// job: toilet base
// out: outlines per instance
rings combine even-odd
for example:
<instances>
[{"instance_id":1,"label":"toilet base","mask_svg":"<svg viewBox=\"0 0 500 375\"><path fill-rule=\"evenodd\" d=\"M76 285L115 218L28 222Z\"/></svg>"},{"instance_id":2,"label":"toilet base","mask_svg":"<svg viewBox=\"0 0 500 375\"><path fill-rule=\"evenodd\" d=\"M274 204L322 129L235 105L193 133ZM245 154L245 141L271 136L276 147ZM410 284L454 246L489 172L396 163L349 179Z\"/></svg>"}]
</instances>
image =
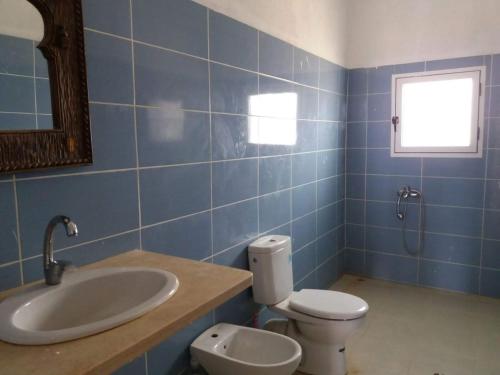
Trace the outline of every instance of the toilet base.
<instances>
[{"instance_id":1,"label":"toilet base","mask_svg":"<svg viewBox=\"0 0 500 375\"><path fill-rule=\"evenodd\" d=\"M265 323L264 329L272 331L277 333L284 334L298 342L302 349L302 358L298 370L306 374L317 375L347 375L347 371L345 355L345 345L334 341L331 345L324 342L314 342L309 340L301 334L297 326L297 322L293 320L283 320L273 319Z\"/></svg>"},{"instance_id":2,"label":"toilet base","mask_svg":"<svg viewBox=\"0 0 500 375\"><path fill-rule=\"evenodd\" d=\"M296 340L301 345L302 351L302 358L298 370L305 373L315 375L346 375L347 373L345 354L345 345L340 345L336 344L328 345L324 343L313 342L304 337L304 335L300 334L295 321L292 320L288 322L286 335Z\"/></svg>"}]
</instances>

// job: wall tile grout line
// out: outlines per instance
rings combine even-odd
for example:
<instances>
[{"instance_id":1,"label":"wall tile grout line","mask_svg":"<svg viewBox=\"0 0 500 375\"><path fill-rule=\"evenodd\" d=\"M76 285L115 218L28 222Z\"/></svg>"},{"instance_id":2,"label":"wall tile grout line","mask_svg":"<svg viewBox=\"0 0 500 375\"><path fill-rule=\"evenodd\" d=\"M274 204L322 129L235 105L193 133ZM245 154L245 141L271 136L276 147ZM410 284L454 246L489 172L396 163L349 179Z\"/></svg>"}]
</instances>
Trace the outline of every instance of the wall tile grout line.
<instances>
[{"instance_id":1,"label":"wall tile grout line","mask_svg":"<svg viewBox=\"0 0 500 375\"><path fill-rule=\"evenodd\" d=\"M261 158L260 151L260 143L257 146L257 196L260 197L260 163ZM258 29L256 33L257 45L257 70L259 74L261 69L260 64L260 32ZM260 198L257 198L257 232L260 236L261 232L260 215ZM257 93L260 94L260 74L257 79ZM258 121L257 134L258 139L260 139L260 121Z\"/></svg>"},{"instance_id":2,"label":"wall tile grout line","mask_svg":"<svg viewBox=\"0 0 500 375\"><path fill-rule=\"evenodd\" d=\"M426 231L424 232L427 234L439 235L443 236L460 238L469 239L473 239L480 240L482 236L472 236L455 233L447 232ZM389 230L400 230L400 227L383 226L379 225L368 224L367 227L376 229L374 228ZM353 222L345 222L349 225L362 227L364 224ZM500 242L500 239L491 238L485 237L484 239L489 241ZM406 231L417 233L419 229L410 229L410 228Z\"/></svg>"},{"instance_id":3,"label":"wall tile grout line","mask_svg":"<svg viewBox=\"0 0 500 375\"><path fill-rule=\"evenodd\" d=\"M418 257L406 254L375 250L367 249L365 250L353 247L351 247L348 249L361 252L365 251L369 253L378 254L403 258L416 260ZM433 262L443 264L447 264L454 265L471 268L479 269L482 267L478 264L462 263L459 262L445 261L441 259L425 257L421 257L422 260L428 262ZM423 285L417 282L412 282L412 284L417 285ZM500 269L492 268L488 268L496 271L500 271Z\"/></svg>"},{"instance_id":4,"label":"wall tile grout line","mask_svg":"<svg viewBox=\"0 0 500 375\"><path fill-rule=\"evenodd\" d=\"M35 128L37 129L39 128L38 121L38 115L37 117L38 112L37 93L36 69L35 45L35 41L32 41L32 52L33 72L33 78L34 100Z\"/></svg>"},{"instance_id":5,"label":"wall tile grout line","mask_svg":"<svg viewBox=\"0 0 500 375\"><path fill-rule=\"evenodd\" d=\"M98 170L85 172L73 173L65 173L49 175L38 176L28 177L18 177L17 180L20 181L31 181L49 179L58 178L62 178L76 176L89 176L103 174L120 173L124 173L136 171L138 169L135 167L128 168L118 169Z\"/></svg>"},{"instance_id":6,"label":"wall tile grout line","mask_svg":"<svg viewBox=\"0 0 500 375\"><path fill-rule=\"evenodd\" d=\"M325 89L319 87L311 86L298 82L275 76L270 75L266 73L261 73L248 69L232 65L222 62L216 60L212 60L210 57L206 58L177 50L146 42L134 39L121 36L114 34L93 29L85 27L85 31L91 32L128 41L149 47L159 49L164 51L173 53L212 63L246 72L255 74L285 82L290 83L328 93L337 95L338 96L346 96L346 94ZM258 29L257 32L261 33Z\"/></svg>"},{"instance_id":7,"label":"wall tile grout line","mask_svg":"<svg viewBox=\"0 0 500 375\"><path fill-rule=\"evenodd\" d=\"M85 176L109 173L121 173L139 170L139 171L144 170L181 167L207 164L214 163L236 162L240 161L272 158L276 158L297 155L301 155L335 151L343 150L339 148L340 149L323 149L316 151L307 151L294 153L270 155L265 155L258 157L248 157L233 159L209 160L203 161L169 164L165 164L149 166L143 166L118 169L110 169L96 170L84 172L59 173L40 176L24 177L18 178L19 181L38 180L56 178L61 178L75 176ZM336 176L330 176L325 178L331 178ZM0 183L7 182L5 181L0 181Z\"/></svg>"},{"instance_id":8,"label":"wall tile grout line","mask_svg":"<svg viewBox=\"0 0 500 375\"><path fill-rule=\"evenodd\" d=\"M315 209L316 207L315 216L315 235L316 241L318 238L319 231L318 228L318 184L317 180L318 176L318 162L319 154L320 153L316 152L315 162L315 177L316 181L315 186ZM321 76L320 61L318 58L317 75L317 86L319 87L321 84ZM320 108L320 102L319 93L317 93L316 98L317 105L316 112L316 117L319 118ZM319 130L316 124L316 151L319 149ZM315 264L316 270L318 266L318 257L317 244L316 242ZM318 282L317 275L315 275L316 281L316 285ZM308 274L304 279L309 276Z\"/></svg>"},{"instance_id":9,"label":"wall tile grout line","mask_svg":"<svg viewBox=\"0 0 500 375\"><path fill-rule=\"evenodd\" d=\"M227 203L219 206L215 206L211 209L207 209L202 211L198 211L177 217L145 225L142 226L142 229L146 229L152 227L160 225L177 220L183 219L189 217L200 214L225 208L254 200L257 200L262 197L269 196L279 193L290 191L298 187L314 184L315 182L309 182L304 184L278 190L268 193L263 194L259 196L254 196L237 201ZM343 200L337 200L339 201L332 202L318 208L320 210L329 207L342 201Z\"/></svg>"},{"instance_id":10,"label":"wall tile grout line","mask_svg":"<svg viewBox=\"0 0 500 375\"><path fill-rule=\"evenodd\" d=\"M483 152L483 156L485 159L484 171L483 190L482 215L481 232L480 257L479 260L478 287L478 294L482 294L482 276L484 249L485 236L486 214L487 210L486 207L487 183L488 171L489 149L490 135L491 123L488 119L487 133L483 140L485 145ZM490 62L489 83L491 87L491 85L494 72L493 56L489 56ZM485 104L490 112L491 111L492 95L488 96L489 103ZM486 65L486 61L483 61L483 64Z\"/></svg>"},{"instance_id":11,"label":"wall tile grout line","mask_svg":"<svg viewBox=\"0 0 500 375\"><path fill-rule=\"evenodd\" d=\"M332 259L338 257L339 254L334 254L332 255L331 255L325 259L319 264L318 264L317 268L314 269L307 274L302 278L300 279L295 283L293 284L297 285L304 281L306 279L314 273L318 273L317 272L319 268L327 263Z\"/></svg>"},{"instance_id":12,"label":"wall tile grout line","mask_svg":"<svg viewBox=\"0 0 500 375\"><path fill-rule=\"evenodd\" d=\"M129 230L113 234L98 238L82 242L77 244L64 247L60 248L54 248L54 254L81 247L88 245L115 238L128 234L129 234L141 231L139 228L135 228ZM39 254L31 256L22 259L22 261L25 261L40 258L42 257L42 254Z\"/></svg>"},{"instance_id":13,"label":"wall tile grout line","mask_svg":"<svg viewBox=\"0 0 500 375\"><path fill-rule=\"evenodd\" d=\"M202 113L209 114L230 116L241 117L261 118L270 119L291 119L287 117L272 116L270 115L263 115L243 113L237 113L216 111L212 111L188 108L180 108L181 111L191 113ZM336 124L343 123L346 121L340 120L332 120L304 118L291 118L294 120L302 122L317 123L321 123ZM95 105L121 106L128 107L133 107L134 105L129 103L125 103L107 102L91 100L90 99L89 103ZM160 106L156 106L140 104L136 104L135 107L139 108L148 109L154 109L159 110L163 108ZM4 112L0 111L0 113L12 113L29 114L31 113L17 112ZM259 73L259 76L266 77L261 73ZM45 114L41 113L44 115L51 115L49 114ZM316 87L312 89L317 90Z\"/></svg>"},{"instance_id":14,"label":"wall tile grout line","mask_svg":"<svg viewBox=\"0 0 500 375\"><path fill-rule=\"evenodd\" d=\"M135 142L135 150L136 172L137 193L138 215L139 239L139 245L140 249L143 249L142 234L142 211L141 200L140 165L138 143L138 130L137 121L136 98L135 64L135 52L133 40L134 34L134 26L133 9L132 0L129 0L130 23L131 43L130 41L131 51L132 77L133 111L134 134Z\"/></svg>"},{"instance_id":15,"label":"wall tile grout line","mask_svg":"<svg viewBox=\"0 0 500 375\"><path fill-rule=\"evenodd\" d=\"M422 177L425 179L440 179L445 180L449 179L456 180L465 180L463 181L474 180L482 181L485 179L482 177L467 177L445 176L439 176L423 175ZM384 174L368 173L367 176L382 177L391 177L414 178L420 178L420 175L413 175L409 174L405 175L401 174ZM354 173L350 173L348 174L355 175L364 175L363 173L355 172ZM500 178L496 179L493 180L500 180Z\"/></svg>"},{"instance_id":16,"label":"wall tile grout line","mask_svg":"<svg viewBox=\"0 0 500 375\"><path fill-rule=\"evenodd\" d=\"M18 248L18 257L19 265L20 279L21 285L24 285L24 280L23 257L23 253L21 237L20 221L19 204L18 194L17 187L16 175L12 175L12 185L14 193L15 216L16 222L16 236Z\"/></svg>"},{"instance_id":17,"label":"wall tile grout line","mask_svg":"<svg viewBox=\"0 0 500 375\"><path fill-rule=\"evenodd\" d=\"M366 177L368 170L368 153L365 148L364 167L364 197L363 195L364 203L364 214L363 212L364 220L363 245L364 253L363 268L363 272L367 272L367 254L366 249L367 243L366 239L367 235L366 227L367 229L367 177ZM368 116L369 118L368 108L369 104L368 103L365 109L364 108L365 114L364 116L366 120L364 123L365 131L365 140L364 144L366 149L368 143ZM365 81L366 87L366 93L368 96L369 90L369 80L368 73L366 73Z\"/></svg>"},{"instance_id":18,"label":"wall tile grout line","mask_svg":"<svg viewBox=\"0 0 500 375\"><path fill-rule=\"evenodd\" d=\"M7 76L25 78L35 78L45 80L49 81L47 80L50 79L46 77L42 77L36 76L35 72L33 75L13 74L15 73L0 72L0 76ZM37 47L32 47L35 48Z\"/></svg>"},{"instance_id":19,"label":"wall tile grout line","mask_svg":"<svg viewBox=\"0 0 500 375\"><path fill-rule=\"evenodd\" d=\"M417 270L416 276L417 280L417 285L420 285L420 279L421 257L424 245L425 245L425 232L419 232L421 231L425 231L425 215L426 211L425 206L425 198L423 188L423 175L424 165L423 158L419 158L420 164L420 170L419 189L421 193L421 198L419 199L418 210L418 228L419 230L418 235ZM420 233L424 233L424 236L421 236Z\"/></svg>"},{"instance_id":20,"label":"wall tile grout line","mask_svg":"<svg viewBox=\"0 0 500 375\"><path fill-rule=\"evenodd\" d=\"M290 225L293 221L289 221L281 224L275 227L271 228L266 231L232 245L215 253L214 253L213 257L216 257L226 253L236 247L238 247L255 240L259 238L263 233L267 233L272 232L282 227ZM320 239L327 236L342 227L343 223L329 230L315 239L311 241L297 249L293 251L293 254L302 249L316 242ZM204 261L211 257L207 257L201 260ZM312 212L303 216L307 216L315 212ZM313 271L317 269L315 268Z\"/></svg>"},{"instance_id":21,"label":"wall tile grout line","mask_svg":"<svg viewBox=\"0 0 500 375\"><path fill-rule=\"evenodd\" d=\"M3 263L0 264L0 269L6 267L12 266L17 264L20 268L21 266L22 261L18 260L13 260L15 261L11 261Z\"/></svg>"},{"instance_id":22,"label":"wall tile grout line","mask_svg":"<svg viewBox=\"0 0 500 375\"><path fill-rule=\"evenodd\" d=\"M151 224L147 224L142 226L142 229L147 229L166 224L176 221L181 220L205 213L210 213L210 211L213 211L219 208L222 208L227 206L222 206L212 209L208 208L208 209L200 211L198 211L186 214L181 216L168 219L157 222ZM234 205L256 199L255 197L245 200L226 205L228 206L230 205Z\"/></svg>"},{"instance_id":23,"label":"wall tile grout line","mask_svg":"<svg viewBox=\"0 0 500 375\"><path fill-rule=\"evenodd\" d=\"M208 86L208 95L209 127L209 149L210 171L209 181L210 187L210 252L213 257L214 251L214 246L213 207L214 209L213 200L213 149L212 126L212 120L211 79L211 67L210 62L207 62ZM211 57L210 40L210 15L211 11L207 7L206 11L207 33L207 55L209 59Z\"/></svg>"},{"instance_id":24,"label":"wall tile grout line","mask_svg":"<svg viewBox=\"0 0 500 375\"><path fill-rule=\"evenodd\" d=\"M132 233L136 232L140 229L131 230L104 237L55 250L55 253L64 252L64 251L99 242ZM423 261L424 260L447 264L452 264L470 267L479 268L478 265L456 262L445 261L439 259L422 257ZM340 225L326 232L295 251L298 251L333 232L341 228L345 224L340 224ZM0 268L9 266L29 260L40 258L41 254L29 257L23 258L19 262L18 260L1 264ZM369 252L409 258L413 259L415 258L409 255L398 254L390 252L377 251L366 249ZM214 257L226 252L251 240L248 239L213 254ZM431 232L425 232L431 234L437 234L454 237L460 237L476 239L481 239L478 237L470 237L447 233ZM268 230L267 232L272 231L289 224L293 221L292 221L281 224ZM367 226L369 227L393 230L398 230L398 228L392 227ZM500 268L486 267L481 266L481 268L497 271L500 271ZM311 211L311 212L295 219L294 220L298 220L303 217L310 215L315 212ZM365 251L365 250L353 247L349 247L349 249L360 251ZM362 224L352 223L347 222L348 225L363 226ZM183 217L171 220L169 221L181 220ZM500 242L500 240L490 239L489 240ZM258 239L257 235L251 239ZM199 212L188 216L200 214ZM417 230L408 230L413 232L417 232Z\"/></svg>"},{"instance_id":25,"label":"wall tile grout line","mask_svg":"<svg viewBox=\"0 0 500 375\"><path fill-rule=\"evenodd\" d=\"M6 114L13 115L11 114L18 115L37 115L35 114L46 116L53 116L49 113L41 113L34 111L36 112L22 112L8 111L4 111L0 110L0 114Z\"/></svg>"},{"instance_id":26,"label":"wall tile grout line","mask_svg":"<svg viewBox=\"0 0 500 375\"><path fill-rule=\"evenodd\" d=\"M87 241L77 244L54 250L55 254L59 253L91 244L118 237L139 231L139 229L134 229L118 233L111 235ZM220 255L230 250L235 247L239 246L248 242L253 239L256 239L260 236L258 235L251 238L232 245L213 254L213 257ZM36 259L42 257L41 254L24 258L14 261L0 264L0 268L13 265L25 261ZM270 232L287 225L291 224L293 221L291 220L269 229L265 233ZM312 242L316 241L321 238L326 236L330 233L334 231L339 229L342 225L340 225L334 228L333 228L321 235L315 240L311 241ZM200 213L193 214L167 221L166 223L174 221L181 220L187 217L200 214ZM295 220L298 220L306 216L310 215L315 212L311 210L311 212L300 217ZM204 260L211 258L211 256L201 259ZM209 213L209 210L204 211Z\"/></svg>"},{"instance_id":27,"label":"wall tile grout line","mask_svg":"<svg viewBox=\"0 0 500 375\"><path fill-rule=\"evenodd\" d=\"M431 207L451 208L471 210L481 210L482 212L483 208L482 207L466 206L461 206L446 204L430 203L426 203L426 206ZM379 203L390 204L394 204L394 201L379 200L373 199L366 199L367 202ZM355 201L365 201L365 199L359 198L354 198L348 197L347 199ZM418 206L419 204L415 202L409 202L408 205L411 206ZM485 209L488 211L500 211L500 209Z\"/></svg>"},{"instance_id":28,"label":"wall tile grout line","mask_svg":"<svg viewBox=\"0 0 500 375\"><path fill-rule=\"evenodd\" d=\"M289 227L290 235L293 241L294 236L293 219L293 157L291 154L289 158L290 169L289 184L290 188L289 197L289 213L290 223ZM292 47L292 80L294 80L295 76L295 48ZM293 145L291 150L292 151L293 149ZM316 267L316 263L315 261L315 265ZM317 178L317 176L314 177Z\"/></svg>"},{"instance_id":29,"label":"wall tile grout line","mask_svg":"<svg viewBox=\"0 0 500 375\"><path fill-rule=\"evenodd\" d=\"M348 118L350 103L349 96L350 98L350 89L351 75L349 71L347 71L346 90L346 95L347 99L346 102L345 123L344 146L344 202L345 202L344 207L344 245L343 243L344 252L343 257L344 261L342 269L342 273L344 273L345 261L346 253L345 255L345 250L347 247L348 236L347 227L347 204L348 192L347 187L348 173L347 162L348 140L348 135L349 127Z\"/></svg>"},{"instance_id":30,"label":"wall tile grout line","mask_svg":"<svg viewBox=\"0 0 500 375\"><path fill-rule=\"evenodd\" d=\"M127 103L107 102L103 101L89 100L89 104L92 105L96 105L113 106L117 106L128 107L133 108L134 106L133 104ZM134 107L138 107L142 108L144 107L154 109L158 109L161 107L147 106L143 106L137 105Z\"/></svg>"},{"instance_id":31,"label":"wall tile grout line","mask_svg":"<svg viewBox=\"0 0 500 375\"><path fill-rule=\"evenodd\" d=\"M213 149L212 126L212 116L211 83L211 66L210 62L207 62L208 86L208 95L209 127L209 149L210 171L210 176L209 180L210 186L210 243L211 263L213 263L214 255L214 231L213 220L214 222L213 214L214 210L213 209ZM207 55L209 59L211 55L210 44L210 15L211 11L207 7L206 11L207 33ZM212 325L216 325L215 309L210 312L211 317Z\"/></svg>"}]
</instances>

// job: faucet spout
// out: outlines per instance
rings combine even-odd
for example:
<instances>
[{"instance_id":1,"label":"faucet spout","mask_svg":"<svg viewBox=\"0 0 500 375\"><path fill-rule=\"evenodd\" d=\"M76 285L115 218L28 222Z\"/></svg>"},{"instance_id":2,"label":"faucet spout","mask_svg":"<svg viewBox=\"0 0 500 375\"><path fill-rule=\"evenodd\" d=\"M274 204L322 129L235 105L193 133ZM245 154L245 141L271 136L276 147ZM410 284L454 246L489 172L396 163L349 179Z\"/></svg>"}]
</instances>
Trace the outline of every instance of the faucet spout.
<instances>
[{"instance_id":1,"label":"faucet spout","mask_svg":"<svg viewBox=\"0 0 500 375\"><path fill-rule=\"evenodd\" d=\"M77 225L66 217L65 219L69 220L68 222L64 221L66 232L67 236L70 237L74 236L78 236L78 229Z\"/></svg>"},{"instance_id":2,"label":"faucet spout","mask_svg":"<svg viewBox=\"0 0 500 375\"><path fill-rule=\"evenodd\" d=\"M64 270L69 264L69 262L54 260L53 247L53 233L56 226L60 223L64 225L68 237L78 236L78 227L68 216L59 215L52 218L48 224L45 231L43 254L43 261L45 281L47 285L56 285L60 283Z\"/></svg>"}]
</instances>

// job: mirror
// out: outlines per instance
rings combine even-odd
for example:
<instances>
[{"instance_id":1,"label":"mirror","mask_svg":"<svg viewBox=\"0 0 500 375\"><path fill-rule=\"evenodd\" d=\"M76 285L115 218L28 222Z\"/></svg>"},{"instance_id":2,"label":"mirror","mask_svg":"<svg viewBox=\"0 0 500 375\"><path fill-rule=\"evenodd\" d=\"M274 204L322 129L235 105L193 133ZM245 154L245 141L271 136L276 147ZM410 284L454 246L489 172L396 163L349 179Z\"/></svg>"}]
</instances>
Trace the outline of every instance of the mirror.
<instances>
[{"instance_id":1,"label":"mirror","mask_svg":"<svg viewBox=\"0 0 500 375\"><path fill-rule=\"evenodd\" d=\"M91 138L90 133L81 0L0 0L0 172L6 172L63 166L90 164L92 160Z\"/></svg>"},{"instance_id":2,"label":"mirror","mask_svg":"<svg viewBox=\"0 0 500 375\"><path fill-rule=\"evenodd\" d=\"M53 129L52 118L51 100L47 61L37 46L43 38L44 32L44 26L42 16L34 6L26 0L0 0L0 52L0 103L0 131L44 129Z\"/></svg>"}]
</instances>

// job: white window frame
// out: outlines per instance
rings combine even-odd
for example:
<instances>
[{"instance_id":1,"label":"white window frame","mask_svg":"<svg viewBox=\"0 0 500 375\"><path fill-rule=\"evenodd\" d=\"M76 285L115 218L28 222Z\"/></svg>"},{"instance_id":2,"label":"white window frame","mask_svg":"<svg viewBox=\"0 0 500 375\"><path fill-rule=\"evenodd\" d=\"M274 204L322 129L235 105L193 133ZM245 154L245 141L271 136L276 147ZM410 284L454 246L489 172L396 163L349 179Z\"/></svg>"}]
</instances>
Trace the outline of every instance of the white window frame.
<instances>
[{"instance_id":1,"label":"white window frame","mask_svg":"<svg viewBox=\"0 0 500 375\"><path fill-rule=\"evenodd\" d=\"M483 145L484 123L484 107L485 97L484 92L486 77L486 66L477 66L464 68L391 75L392 76L391 119L391 157L415 157L470 158L478 158L482 157ZM442 80L447 77L451 78L459 78L464 77L473 79L474 100L473 107L473 118L477 119L476 125L471 128L471 140L478 140L472 143L470 147L401 147L401 114L399 110L401 107L401 98L402 84L410 82L416 82L436 80ZM399 118L399 122L394 120Z\"/></svg>"}]
</instances>

